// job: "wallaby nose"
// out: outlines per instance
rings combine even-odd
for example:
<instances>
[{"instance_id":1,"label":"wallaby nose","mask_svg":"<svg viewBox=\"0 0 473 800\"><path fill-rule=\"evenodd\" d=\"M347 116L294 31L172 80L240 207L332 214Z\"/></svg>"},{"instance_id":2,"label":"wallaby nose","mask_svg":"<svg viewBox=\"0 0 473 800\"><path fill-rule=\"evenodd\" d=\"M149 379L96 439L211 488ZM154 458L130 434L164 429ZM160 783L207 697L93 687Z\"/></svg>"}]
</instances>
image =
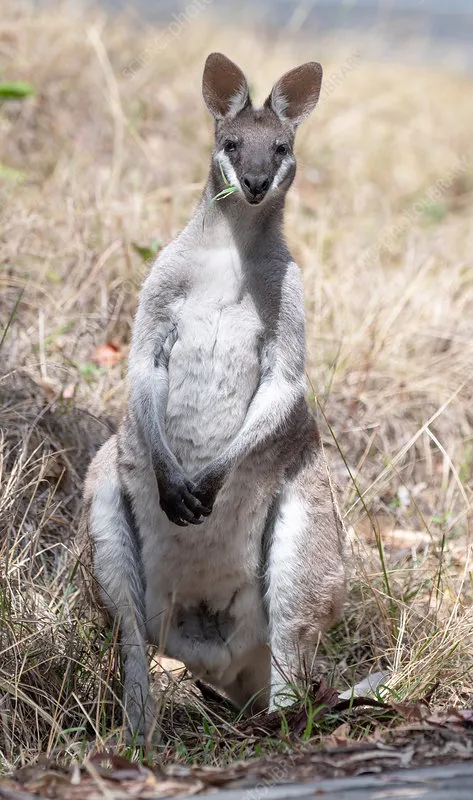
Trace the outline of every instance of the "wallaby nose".
<instances>
[{"instance_id":1,"label":"wallaby nose","mask_svg":"<svg viewBox=\"0 0 473 800\"><path fill-rule=\"evenodd\" d=\"M267 175L263 174L246 173L243 177L242 181L244 189L251 199L262 199L262 198L269 188L269 179Z\"/></svg>"}]
</instances>

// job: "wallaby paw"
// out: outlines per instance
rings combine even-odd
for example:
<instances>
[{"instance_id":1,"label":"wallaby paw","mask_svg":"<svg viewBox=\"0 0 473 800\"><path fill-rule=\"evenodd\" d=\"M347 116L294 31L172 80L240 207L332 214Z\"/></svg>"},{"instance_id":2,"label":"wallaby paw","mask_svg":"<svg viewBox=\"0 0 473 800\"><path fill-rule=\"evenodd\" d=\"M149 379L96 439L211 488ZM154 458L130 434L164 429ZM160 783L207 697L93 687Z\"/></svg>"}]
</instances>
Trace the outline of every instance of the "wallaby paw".
<instances>
[{"instance_id":1,"label":"wallaby paw","mask_svg":"<svg viewBox=\"0 0 473 800\"><path fill-rule=\"evenodd\" d=\"M211 509L201 502L194 494L195 487L192 481L183 477L169 481L165 484L158 482L160 497L160 505L170 521L179 526L183 527L189 524L197 525L202 523L205 517L211 513Z\"/></svg>"},{"instance_id":2,"label":"wallaby paw","mask_svg":"<svg viewBox=\"0 0 473 800\"><path fill-rule=\"evenodd\" d=\"M205 468L194 477L195 482L194 493L198 500L212 511L216 497L222 486L224 477L221 473L215 471L211 468Z\"/></svg>"}]
</instances>

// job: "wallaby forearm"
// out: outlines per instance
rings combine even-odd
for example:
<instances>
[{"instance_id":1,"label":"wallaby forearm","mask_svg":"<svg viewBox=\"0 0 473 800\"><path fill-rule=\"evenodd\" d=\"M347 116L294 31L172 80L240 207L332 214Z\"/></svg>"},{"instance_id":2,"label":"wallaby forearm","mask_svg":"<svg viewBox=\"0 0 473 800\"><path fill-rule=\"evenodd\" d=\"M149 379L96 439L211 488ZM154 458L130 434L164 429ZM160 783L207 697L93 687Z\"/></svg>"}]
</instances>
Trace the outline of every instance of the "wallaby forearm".
<instances>
[{"instance_id":1,"label":"wallaby forearm","mask_svg":"<svg viewBox=\"0 0 473 800\"><path fill-rule=\"evenodd\" d=\"M131 383L130 396L130 409L140 431L142 437L149 449L154 470L156 474L164 479L169 479L173 472L177 472L181 469L167 442L164 424L164 418L168 393L168 380L167 369L162 365L148 369L143 365L143 373L141 374L135 363L133 370L130 374Z\"/></svg>"},{"instance_id":2,"label":"wallaby forearm","mask_svg":"<svg viewBox=\"0 0 473 800\"><path fill-rule=\"evenodd\" d=\"M140 306L135 323L135 331L131 350L129 375L130 387L130 411L149 450L152 466L157 479L161 506L170 520L180 525L201 523L210 510L193 495L194 485L186 475L169 446L165 431L165 417L168 399L169 385L168 367L171 351L176 339L176 323L172 313L166 314L166 305L159 303L159 298L153 295L153 301L147 306Z\"/></svg>"},{"instance_id":3,"label":"wallaby forearm","mask_svg":"<svg viewBox=\"0 0 473 800\"><path fill-rule=\"evenodd\" d=\"M168 373L168 363L171 346L170 340L175 327L171 319L151 326L149 320L142 320L148 332L146 336L136 336L133 342L130 358L129 376L130 388L130 409L144 440L149 447L153 466L156 472L166 478L174 472L180 469L178 463L167 442L165 432L165 413L167 404L169 384Z\"/></svg>"},{"instance_id":4,"label":"wallaby forearm","mask_svg":"<svg viewBox=\"0 0 473 800\"><path fill-rule=\"evenodd\" d=\"M244 423L234 440L228 446L206 469L209 473L214 473L223 477L256 449L278 434L290 418L294 408L304 393L304 384L302 379L291 384L286 380L281 380L280 376L274 375L260 386L250 406Z\"/></svg>"}]
</instances>

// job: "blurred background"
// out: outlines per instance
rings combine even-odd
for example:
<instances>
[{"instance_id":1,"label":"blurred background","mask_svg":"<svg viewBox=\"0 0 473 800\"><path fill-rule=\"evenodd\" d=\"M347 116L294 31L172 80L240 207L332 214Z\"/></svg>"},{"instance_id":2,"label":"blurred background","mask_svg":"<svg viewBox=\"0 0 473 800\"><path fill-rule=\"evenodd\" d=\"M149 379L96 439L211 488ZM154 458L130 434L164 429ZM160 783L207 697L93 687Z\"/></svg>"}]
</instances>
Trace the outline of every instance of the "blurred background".
<instances>
[{"instance_id":1,"label":"blurred background","mask_svg":"<svg viewBox=\"0 0 473 800\"><path fill-rule=\"evenodd\" d=\"M222 24L257 23L270 28L282 28L289 34L321 35L349 39L355 36L362 39L368 53L382 58L393 57L417 60L427 59L436 62L445 59L458 68L471 68L473 64L473 9L469 0L453 0L447 3L437 0L261 0L254 2L243 0L237 4L234 0L203 0L202 5L221 20ZM184 0L177 1L171 0L101 0L112 11L126 9L137 22L148 20L163 22L169 21L183 13L190 4Z\"/></svg>"},{"instance_id":2,"label":"blurred background","mask_svg":"<svg viewBox=\"0 0 473 800\"><path fill-rule=\"evenodd\" d=\"M388 669L396 698L462 705L473 692L471 667L473 588L470 565L473 474L473 9L470 0L251 1L212 0L158 1L1 0L0 51L0 462L0 566L0 599L16 623L0 629L0 672L3 708L0 748L5 764L28 763L70 729L70 756L83 733L84 708L90 721L86 737L102 741L113 722L97 703L104 684L104 647L84 598L71 581L71 542L76 534L83 479L90 458L120 419L126 403L126 362L140 286L158 252L187 223L206 183L214 129L201 97L202 68L209 51L220 50L243 67L257 102L262 102L279 76L300 62L316 59L325 67L319 107L296 135L297 174L287 200L285 235L302 270L306 303L308 400L319 420L324 444L340 489L350 539L353 570L345 619L321 649L321 669L332 684L345 689L374 669ZM224 731L211 757L203 753L201 730L179 722L180 700L166 707L164 725L181 744L166 751L168 759L234 758L232 739Z\"/></svg>"}]
</instances>

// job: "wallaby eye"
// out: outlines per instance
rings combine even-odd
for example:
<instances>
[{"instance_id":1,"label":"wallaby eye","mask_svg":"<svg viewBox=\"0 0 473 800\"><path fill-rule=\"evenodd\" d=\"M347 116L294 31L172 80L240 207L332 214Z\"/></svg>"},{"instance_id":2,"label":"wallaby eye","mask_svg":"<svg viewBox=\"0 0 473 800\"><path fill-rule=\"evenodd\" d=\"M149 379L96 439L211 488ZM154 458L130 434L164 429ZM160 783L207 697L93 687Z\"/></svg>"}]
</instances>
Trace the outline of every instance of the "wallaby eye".
<instances>
[{"instance_id":1,"label":"wallaby eye","mask_svg":"<svg viewBox=\"0 0 473 800\"><path fill-rule=\"evenodd\" d=\"M237 148L237 143L235 140L227 139L224 143L224 151L227 153L234 152Z\"/></svg>"},{"instance_id":2,"label":"wallaby eye","mask_svg":"<svg viewBox=\"0 0 473 800\"><path fill-rule=\"evenodd\" d=\"M276 146L276 151L275 151L277 155L284 156L288 154L289 150L289 148L287 144L281 143Z\"/></svg>"}]
</instances>

